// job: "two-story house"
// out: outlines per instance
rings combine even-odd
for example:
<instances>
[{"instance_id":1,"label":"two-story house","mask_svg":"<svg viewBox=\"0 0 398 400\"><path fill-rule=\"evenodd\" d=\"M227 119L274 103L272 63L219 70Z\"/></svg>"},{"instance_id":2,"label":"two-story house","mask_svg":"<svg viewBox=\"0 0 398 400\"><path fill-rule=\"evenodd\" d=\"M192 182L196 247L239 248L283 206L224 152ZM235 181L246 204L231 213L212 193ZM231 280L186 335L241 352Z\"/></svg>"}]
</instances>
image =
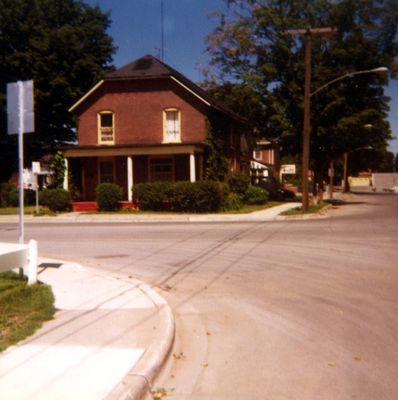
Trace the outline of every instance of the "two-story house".
<instances>
[{"instance_id":1,"label":"two-story house","mask_svg":"<svg viewBox=\"0 0 398 400\"><path fill-rule=\"evenodd\" d=\"M152 56L147 55L108 74L69 109L78 115L77 145L65 149L64 155L72 172L73 182L81 194L81 199L86 201L95 200L95 187L102 182L112 182L121 186L124 192L125 200L132 201L132 188L136 183L155 181L177 181L184 180L195 181L204 178L207 154L209 150L208 141L208 126L213 116L223 120L223 149L227 158L230 171L249 171L251 154L246 146L242 146L244 139L241 133L241 120L236 116L215 102L208 93L171 67ZM247 149L246 154L242 154L242 147Z\"/></svg>"}]
</instances>

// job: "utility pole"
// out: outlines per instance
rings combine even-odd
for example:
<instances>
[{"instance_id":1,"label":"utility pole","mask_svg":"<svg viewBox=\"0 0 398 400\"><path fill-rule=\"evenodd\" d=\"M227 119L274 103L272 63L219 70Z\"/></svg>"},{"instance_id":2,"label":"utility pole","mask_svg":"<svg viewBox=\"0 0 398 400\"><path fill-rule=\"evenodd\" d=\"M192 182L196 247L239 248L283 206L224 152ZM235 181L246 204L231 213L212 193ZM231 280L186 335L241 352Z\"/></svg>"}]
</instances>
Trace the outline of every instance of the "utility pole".
<instances>
[{"instance_id":1,"label":"utility pole","mask_svg":"<svg viewBox=\"0 0 398 400\"><path fill-rule=\"evenodd\" d=\"M302 207L304 211L307 211L309 206L309 187L308 183L309 167L310 141L310 119L311 105L310 101L311 93L311 64L312 42L312 34L325 35L329 35L335 33L335 28L311 28L291 30L286 31L287 34L292 35L300 35L304 37L305 45L305 74L304 97L304 112L303 131L302 154Z\"/></svg>"}]
</instances>

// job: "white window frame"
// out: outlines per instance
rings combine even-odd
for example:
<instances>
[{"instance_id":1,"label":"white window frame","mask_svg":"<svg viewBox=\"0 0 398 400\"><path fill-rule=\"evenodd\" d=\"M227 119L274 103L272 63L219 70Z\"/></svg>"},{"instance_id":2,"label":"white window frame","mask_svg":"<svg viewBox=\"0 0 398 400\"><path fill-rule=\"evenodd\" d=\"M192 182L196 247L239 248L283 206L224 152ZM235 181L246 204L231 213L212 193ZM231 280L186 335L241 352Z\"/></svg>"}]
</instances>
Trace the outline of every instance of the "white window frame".
<instances>
[{"instance_id":1,"label":"white window frame","mask_svg":"<svg viewBox=\"0 0 398 400\"><path fill-rule=\"evenodd\" d=\"M167 108L163 110L163 143L180 143L181 141L181 111L177 108ZM178 118L174 128L173 132L168 131L168 125L167 114L171 112L176 113L177 113Z\"/></svg>"},{"instance_id":2,"label":"white window frame","mask_svg":"<svg viewBox=\"0 0 398 400\"><path fill-rule=\"evenodd\" d=\"M115 142L115 116L113 111L108 110L104 110L99 112L98 112L97 116L98 136L98 143L100 144L113 145ZM111 128L107 127L102 127L101 122L101 116L104 115L111 115L112 117L112 126ZM104 129L109 129L111 132L112 137L113 138L104 140L103 137Z\"/></svg>"}]
</instances>

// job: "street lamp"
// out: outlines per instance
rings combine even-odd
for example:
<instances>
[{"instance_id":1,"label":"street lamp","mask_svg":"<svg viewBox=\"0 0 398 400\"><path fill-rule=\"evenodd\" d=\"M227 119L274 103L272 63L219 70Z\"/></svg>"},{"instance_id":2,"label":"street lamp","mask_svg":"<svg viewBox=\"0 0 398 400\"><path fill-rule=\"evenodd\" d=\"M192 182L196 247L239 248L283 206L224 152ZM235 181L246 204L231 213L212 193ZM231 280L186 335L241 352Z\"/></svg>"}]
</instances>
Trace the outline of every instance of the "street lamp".
<instances>
[{"instance_id":1,"label":"street lamp","mask_svg":"<svg viewBox=\"0 0 398 400\"><path fill-rule=\"evenodd\" d=\"M384 73L388 71L388 68L384 67L379 67L367 70L350 72L340 76L328 82L317 89L314 92L310 93L310 88L311 78L310 73L311 69L310 60L310 47L306 45L305 58L305 73L304 108L303 135L302 171L302 207L304 211L307 211L309 206L308 180L309 166L309 155L310 133L310 111L311 97L313 96L330 85L335 83L348 77L352 77L357 75L373 73Z\"/></svg>"},{"instance_id":2,"label":"street lamp","mask_svg":"<svg viewBox=\"0 0 398 400\"><path fill-rule=\"evenodd\" d=\"M347 152L346 151L343 155L343 184L344 184L343 188L343 192L345 193L349 191L348 188L347 169L348 158L348 154L349 154L358 150L364 149L363 150L368 149L366 150L371 150L374 148L371 146L363 146Z\"/></svg>"},{"instance_id":3,"label":"street lamp","mask_svg":"<svg viewBox=\"0 0 398 400\"><path fill-rule=\"evenodd\" d=\"M366 70L351 72L347 73L332 80L323 85L310 94L310 98L311 97L327 87L332 84L339 81L349 77L352 77L357 75L373 73L383 73L388 72L388 68L386 67L377 67L377 68Z\"/></svg>"}]
</instances>

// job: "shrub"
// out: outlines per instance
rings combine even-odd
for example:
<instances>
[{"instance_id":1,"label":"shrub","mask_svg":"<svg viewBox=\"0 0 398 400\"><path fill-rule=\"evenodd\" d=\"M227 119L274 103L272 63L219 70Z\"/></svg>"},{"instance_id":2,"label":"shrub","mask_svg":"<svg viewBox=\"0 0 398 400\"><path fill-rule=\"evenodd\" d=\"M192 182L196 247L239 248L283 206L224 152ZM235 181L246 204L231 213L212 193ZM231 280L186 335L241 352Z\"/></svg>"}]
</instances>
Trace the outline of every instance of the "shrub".
<instances>
[{"instance_id":1,"label":"shrub","mask_svg":"<svg viewBox=\"0 0 398 400\"><path fill-rule=\"evenodd\" d=\"M224 211L229 211L238 210L242 208L243 204L241 195L239 195L235 193L229 193L228 195L223 202L221 206L221 210Z\"/></svg>"},{"instance_id":2,"label":"shrub","mask_svg":"<svg viewBox=\"0 0 398 400\"><path fill-rule=\"evenodd\" d=\"M97 186L96 191L96 200L98 205L98 209L102 211L115 211L120 210L121 206L122 195L122 191L121 187L115 184L111 183L102 183Z\"/></svg>"},{"instance_id":3,"label":"shrub","mask_svg":"<svg viewBox=\"0 0 398 400\"><path fill-rule=\"evenodd\" d=\"M172 189L172 193L170 201L171 201L171 208L173 211L186 212L192 211L195 207L195 185L188 181L181 181L173 184Z\"/></svg>"},{"instance_id":4,"label":"shrub","mask_svg":"<svg viewBox=\"0 0 398 400\"><path fill-rule=\"evenodd\" d=\"M243 199L246 204L253 205L258 205L265 204L268 200L268 192L264 189L260 187L256 186L250 186L245 193L243 197Z\"/></svg>"},{"instance_id":5,"label":"shrub","mask_svg":"<svg viewBox=\"0 0 398 400\"><path fill-rule=\"evenodd\" d=\"M192 183L187 181L175 182L177 183L167 182L162 182L144 183L135 185L133 189L134 197L134 201L138 202L140 208L144 210L163 211L196 212L210 212L219 210L228 192L226 185L213 181L200 181Z\"/></svg>"},{"instance_id":6,"label":"shrub","mask_svg":"<svg viewBox=\"0 0 398 400\"><path fill-rule=\"evenodd\" d=\"M228 191L225 186L221 183L216 181L209 181L205 180L193 183L194 189L194 193L193 206L191 211L198 212L214 212L220 210L221 206L227 195Z\"/></svg>"},{"instance_id":7,"label":"shrub","mask_svg":"<svg viewBox=\"0 0 398 400\"><path fill-rule=\"evenodd\" d=\"M14 207L18 206L19 201L19 197L18 188L16 185L8 183L2 183L0 186L0 206L3 207L7 207L9 206Z\"/></svg>"},{"instance_id":8,"label":"shrub","mask_svg":"<svg viewBox=\"0 0 398 400\"><path fill-rule=\"evenodd\" d=\"M40 203L48 207L52 211L56 212L65 211L71 211L71 201L69 193L63 189L47 189L40 193Z\"/></svg>"},{"instance_id":9,"label":"shrub","mask_svg":"<svg viewBox=\"0 0 398 400\"><path fill-rule=\"evenodd\" d=\"M138 184L133 187L133 191L134 201L139 204L140 209L144 210L163 211L170 209L170 201L172 189L172 182L151 182L149 183L144 183Z\"/></svg>"},{"instance_id":10,"label":"shrub","mask_svg":"<svg viewBox=\"0 0 398 400\"><path fill-rule=\"evenodd\" d=\"M228 185L231 192L244 195L243 194L246 192L250 185L250 177L245 174L241 172L236 172L229 175L229 176L227 180Z\"/></svg>"}]
</instances>

